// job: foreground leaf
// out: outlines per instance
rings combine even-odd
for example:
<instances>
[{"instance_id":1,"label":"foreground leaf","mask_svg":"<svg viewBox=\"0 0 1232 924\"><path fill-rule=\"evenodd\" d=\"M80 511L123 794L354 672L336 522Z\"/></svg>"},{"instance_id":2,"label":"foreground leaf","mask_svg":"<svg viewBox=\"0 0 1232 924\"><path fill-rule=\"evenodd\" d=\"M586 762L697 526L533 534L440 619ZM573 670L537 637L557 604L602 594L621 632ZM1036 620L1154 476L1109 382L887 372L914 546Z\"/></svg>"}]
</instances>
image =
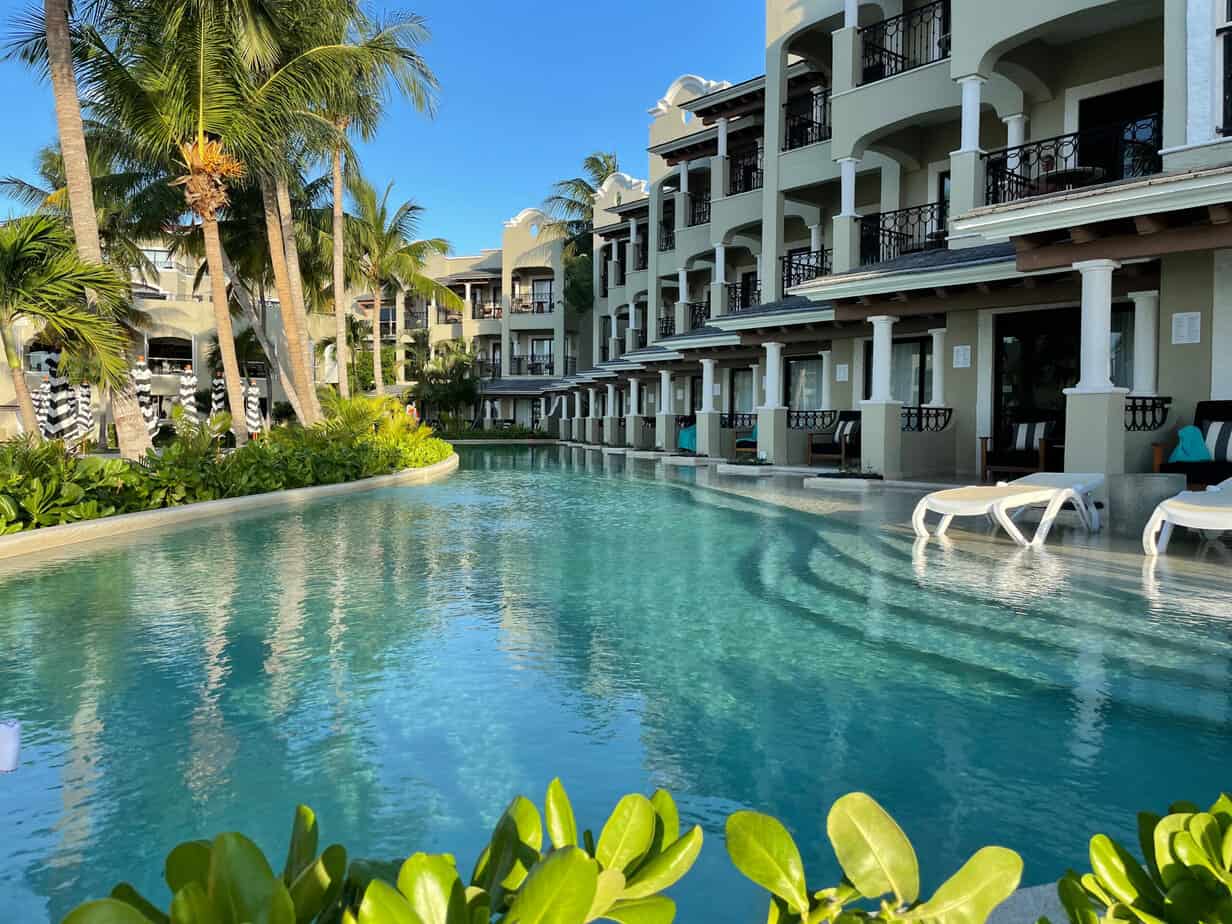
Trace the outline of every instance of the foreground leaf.
<instances>
[{"instance_id":1,"label":"foreground leaf","mask_svg":"<svg viewBox=\"0 0 1232 924\"><path fill-rule=\"evenodd\" d=\"M827 832L840 865L847 877L863 896L871 899L893 892L899 905L915 903L919 894L919 873L917 857L908 838L891 816L867 794L856 792L842 797L832 807L827 819Z\"/></svg>"},{"instance_id":2,"label":"foreground leaf","mask_svg":"<svg viewBox=\"0 0 1232 924\"><path fill-rule=\"evenodd\" d=\"M86 903L73 910L63 920L62 924L147 924L147 919L133 907L121 901L109 898Z\"/></svg>"},{"instance_id":3,"label":"foreground leaf","mask_svg":"<svg viewBox=\"0 0 1232 924\"><path fill-rule=\"evenodd\" d=\"M295 810L292 832L282 878L285 884L290 885L317 858L318 841L319 837L316 816L312 809L304 805L298 805Z\"/></svg>"},{"instance_id":4,"label":"foreground leaf","mask_svg":"<svg viewBox=\"0 0 1232 924\"><path fill-rule=\"evenodd\" d=\"M927 901L903 916L904 920L939 922L946 924L984 924L990 913L1016 890L1021 879L1023 864L1021 857L1014 851L990 845L981 849Z\"/></svg>"},{"instance_id":5,"label":"foreground leaf","mask_svg":"<svg viewBox=\"0 0 1232 924\"><path fill-rule=\"evenodd\" d=\"M675 917L676 907L672 900L664 896L655 896L649 898L617 902L604 916L604 920L614 921L620 924L671 924Z\"/></svg>"},{"instance_id":6,"label":"foreground leaf","mask_svg":"<svg viewBox=\"0 0 1232 924\"><path fill-rule=\"evenodd\" d=\"M397 883L398 889L406 898L411 908L425 924L445 924L460 920L466 906L466 896L452 856L444 855L431 855L421 852L413 855L404 864L399 873Z\"/></svg>"},{"instance_id":7,"label":"foreground leaf","mask_svg":"<svg viewBox=\"0 0 1232 924\"><path fill-rule=\"evenodd\" d=\"M552 780L548 787L545 800L545 814L547 831L554 847L559 848L578 845L578 833L574 813L566 791L560 779L556 778Z\"/></svg>"},{"instance_id":8,"label":"foreground leaf","mask_svg":"<svg viewBox=\"0 0 1232 924\"><path fill-rule=\"evenodd\" d=\"M788 830L776 818L753 811L739 811L729 817L726 824L726 846L733 864L748 878L788 903L793 910L802 915L807 914L809 906L802 860L798 849Z\"/></svg>"},{"instance_id":9,"label":"foreground leaf","mask_svg":"<svg viewBox=\"0 0 1232 924\"><path fill-rule=\"evenodd\" d=\"M358 914L357 924L424 924L399 892L381 880L373 880L365 890Z\"/></svg>"},{"instance_id":10,"label":"foreground leaf","mask_svg":"<svg viewBox=\"0 0 1232 924\"><path fill-rule=\"evenodd\" d=\"M656 814L652 803L644 796L634 793L621 798L602 829L594 856L604 868L625 869L649 850L654 835Z\"/></svg>"},{"instance_id":11,"label":"foreground leaf","mask_svg":"<svg viewBox=\"0 0 1232 924\"><path fill-rule=\"evenodd\" d=\"M567 847L552 852L532 870L516 896L505 920L507 924L585 924L587 914L596 895L599 870L593 859L578 847Z\"/></svg>"},{"instance_id":12,"label":"foreground leaf","mask_svg":"<svg viewBox=\"0 0 1232 924\"><path fill-rule=\"evenodd\" d=\"M694 864L703 845L703 834L700 826L695 826L688 834L678 839L658 855L653 857L640 867L624 889L623 897L629 899L644 898L667 889L685 875Z\"/></svg>"}]
</instances>

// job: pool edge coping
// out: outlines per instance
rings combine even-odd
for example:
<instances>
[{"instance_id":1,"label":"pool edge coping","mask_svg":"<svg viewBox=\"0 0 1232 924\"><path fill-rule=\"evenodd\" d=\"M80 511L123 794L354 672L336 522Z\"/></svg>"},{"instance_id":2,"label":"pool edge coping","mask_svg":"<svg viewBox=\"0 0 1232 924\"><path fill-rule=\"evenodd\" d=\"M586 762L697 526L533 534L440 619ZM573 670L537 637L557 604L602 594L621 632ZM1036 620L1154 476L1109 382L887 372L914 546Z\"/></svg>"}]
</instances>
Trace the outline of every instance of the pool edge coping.
<instances>
[{"instance_id":1,"label":"pool edge coping","mask_svg":"<svg viewBox=\"0 0 1232 924\"><path fill-rule=\"evenodd\" d=\"M65 547L184 523L279 506L290 506L317 499L394 486L424 484L452 474L459 467L460 457L455 451L446 459L427 467L407 469L391 474L335 484L284 490L117 515L81 522L29 530L0 538L0 561L60 549Z\"/></svg>"}]
</instances>

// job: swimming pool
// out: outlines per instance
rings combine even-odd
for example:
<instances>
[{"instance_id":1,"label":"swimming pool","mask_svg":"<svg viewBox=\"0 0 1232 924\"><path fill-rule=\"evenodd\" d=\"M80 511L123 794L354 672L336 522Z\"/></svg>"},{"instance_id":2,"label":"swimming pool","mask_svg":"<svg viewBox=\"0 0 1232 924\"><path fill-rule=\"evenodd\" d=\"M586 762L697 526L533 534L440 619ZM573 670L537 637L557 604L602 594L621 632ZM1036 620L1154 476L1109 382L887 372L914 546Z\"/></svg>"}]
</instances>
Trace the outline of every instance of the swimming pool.
<instances>
[{"instance_id":1,"label":"swimming pool","mask_svg":"<svg viewBox=\"0 0 1232 924\"><path fill-rule=\"evenodd\" d=\"M1212 801L1232 759L1232 605L1228 585L1185 567L1143 575L1139 556L1021 555L1007 545L914 548L906 524L909 502L808 493L820 516L694 485L707 476L558 447L464 449L462 471L435 485L384 490L109 543L0 573L0 711L25 721L23 768L0 779L0 904L33 920L52 919L126 878L162 902L161 859L178 840L241 828L280 858L294 803L314 806L325 837L377 858L448 849L467 870L507 800L520 791L540 802L549 779L562 776L583 822L597 829L621 792L664 786L675 792L687 821L703 824L708 840L694 872L674 890L682 921L763 921L765 900L730 867L720 838L727 813L748 806L781 816L801 842L811 882L828 885L835 868L823 835L825 810L841 793L862 788L883 802L917 844L927 889L984 843L1000 843L1024 854L1027 884L1047 882L1084 858L1089 833L1107 829L1133 841L1134 812L1182 798Z\"/></svg>"}]
</instances>

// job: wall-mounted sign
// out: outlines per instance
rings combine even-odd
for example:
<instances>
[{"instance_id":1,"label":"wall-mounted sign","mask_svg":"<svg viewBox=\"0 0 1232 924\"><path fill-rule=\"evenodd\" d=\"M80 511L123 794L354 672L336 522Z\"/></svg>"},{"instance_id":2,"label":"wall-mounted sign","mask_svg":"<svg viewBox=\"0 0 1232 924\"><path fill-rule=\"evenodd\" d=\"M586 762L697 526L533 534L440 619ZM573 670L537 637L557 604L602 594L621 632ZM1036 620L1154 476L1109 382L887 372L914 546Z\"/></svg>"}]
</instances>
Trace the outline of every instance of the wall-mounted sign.
<instances>
[{"instance_id":1,"label":"wall-mounted sign","mask_svg":"<svg viewBox=\"0 0 1232 924\"><path fill-rule=\"evenodd\" d=\"M835 367L835 382L845 382L849 381L849 364L837 364Z\"/></svg>"},{"instance_id":2,"label":"wall-mounted sign","mask_svg":"<svg viewBox=\"0 0 1232 924\"><path fill-rule=\"evenodd\" d=\"M721 396L722 392L721 385L717 384L712 385L712 394L715 396Z\"/></svg>"},{"instance_id":3,"label":"wall-mounted sign","mask_svg":"<svg viewBox=\"0 0 1232 924\"><path fill-rule=\"evenodd\" d=\"M971 367L971 363L972 349L970 345L955 345L953 348L953 368L958 369L966 369Z\"/></svg>"},{"instance_id":4,"label":"wall-mounted sign","mask_svg":"<svg viewBox=\"0 0 1232 924\"><path fill-rule=\"evenodd\" d=\"M1171 318L1172 335L1171 339L1172 345L1197 344L1201 342L1201 314L1197 312L1182 312L1173 314Z\"/></svg>"}]
</instances>

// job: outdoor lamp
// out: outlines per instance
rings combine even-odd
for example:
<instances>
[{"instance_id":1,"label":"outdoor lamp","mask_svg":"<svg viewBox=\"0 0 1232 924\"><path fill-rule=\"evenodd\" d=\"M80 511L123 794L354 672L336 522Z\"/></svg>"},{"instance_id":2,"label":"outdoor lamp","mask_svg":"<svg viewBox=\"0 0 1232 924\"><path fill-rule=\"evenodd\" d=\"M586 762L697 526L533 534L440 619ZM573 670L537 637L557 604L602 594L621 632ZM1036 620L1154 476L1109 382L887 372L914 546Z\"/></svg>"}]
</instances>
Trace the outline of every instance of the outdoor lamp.
<instances>
[{"instance_id":1,"label":"outdoor lamp","mask_svg":"<svg viewBox=\"0 0 1232 924\"><path fill-rule=\"evenodd\" d=\"M0 773L8 773L16 770L19 762L21 735L21 723L14 719L0 720Z\"/></svg>"}]
</instances>

